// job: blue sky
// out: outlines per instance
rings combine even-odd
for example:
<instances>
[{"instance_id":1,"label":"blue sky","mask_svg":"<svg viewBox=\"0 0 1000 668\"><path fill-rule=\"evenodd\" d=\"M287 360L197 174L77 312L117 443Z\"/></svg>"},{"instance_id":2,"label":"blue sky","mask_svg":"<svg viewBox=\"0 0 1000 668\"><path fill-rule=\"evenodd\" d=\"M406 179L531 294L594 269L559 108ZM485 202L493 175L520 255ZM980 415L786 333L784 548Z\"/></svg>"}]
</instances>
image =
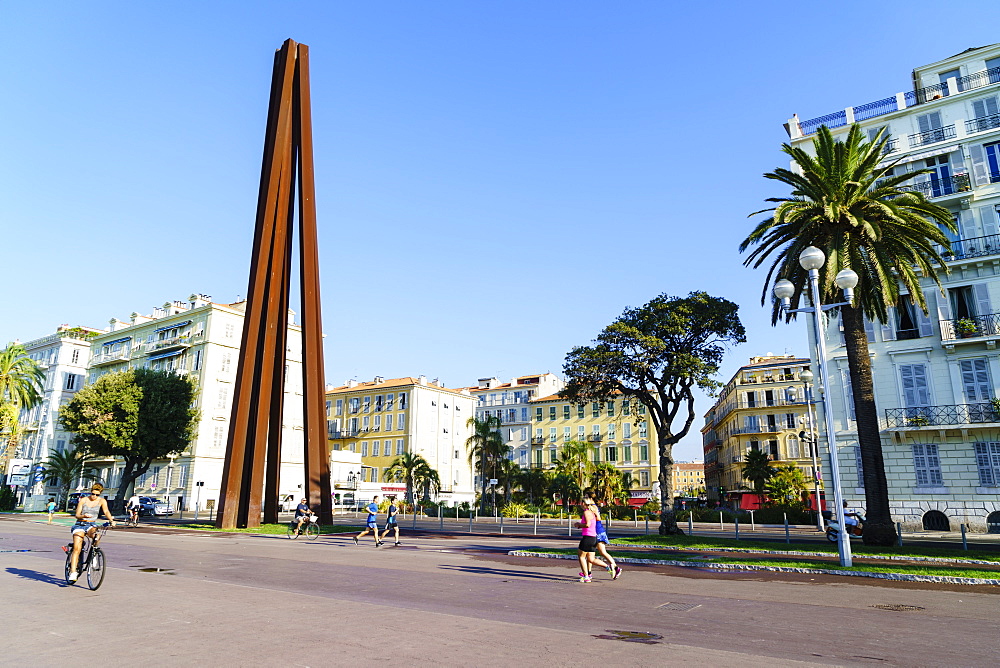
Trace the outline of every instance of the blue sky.
<instances>
[{"instance_id":1,"label":"blue sky","mask_svg":"<svg viewBox=\"0 0 1000 668\"><path fill-rule=\"evenodd\" d=\"M719 379L726 380L749 356L768 352L805 354L805 324L773 327L759 301L764 273L743 269L737 247L765 197L784 194L760 175L782 164L783 122L796 111L803 120L906 90L912 68L1000 40L1000 8L986 3L857 2L815 3L534 2L339 2L5 3L0 31L7 55L0 67L5 102L0 131L0 210L6 290L0 293L0 341L36 339L63 323L97 326L199 291L226 302L245 294L273 51L288 37L310 46L328 382L424 374L453 386L473 384L478 377L560 371L565 353L589 341L628 306L639 306L658 294L703 290L739 303L749 342L731 351ZM680 459L701 458L697 431L676 450ZM697 426L712 400L701 398Z\"/></svg>"}]
</instances>

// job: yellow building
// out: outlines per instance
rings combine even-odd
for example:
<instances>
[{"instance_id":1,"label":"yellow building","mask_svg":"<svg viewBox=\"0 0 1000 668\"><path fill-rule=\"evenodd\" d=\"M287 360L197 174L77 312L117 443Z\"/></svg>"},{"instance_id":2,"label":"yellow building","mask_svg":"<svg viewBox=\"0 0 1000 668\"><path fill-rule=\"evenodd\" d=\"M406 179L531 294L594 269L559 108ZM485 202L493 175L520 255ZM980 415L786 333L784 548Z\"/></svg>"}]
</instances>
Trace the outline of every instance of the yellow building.
<instances>
[{"instance_id":1,"label":"yellow building","mask_svg":"<svg viewBox=\"0 0 1000 668\"><path fill-rule=\"evenodd\" d=\"M385 473L397 456L410 452L421 455L440 476L441 486L439 500L455 503L474 500L472 471L467 458L465 442L472 432L466 423L474 414L474 400L468 390L449 389L423 376L388 379L377 377L367 382L350 381L343 386L326 388L329 441L335 460L337 451L348 451L361 454L361 463L357 471L332 464L332 484L336 501L370 499L374 494L403 496L406 487L398 481L385 481Z\"/></svg>"},{"instance_id":2,"label":"yellow building","mask_svg":"<svg viewBox=\"0 0 1000 668\"><path fill-rule=\"evenodd\" d=\"M530 461L533 468L552 468L557 460L561 446L571 440L592 443L592 462L597 463L610 463L620 470L630 473L635 483L632 492L633 503L640 504L649 498L659 472L656 448L656 435L646 415L646 407L634 399L619 398L604 402L572 403L556 394L531 400L533 427Z\"/></svg>"},{"instance_id":3,"label":"yellow building","mask_svg":"<svg viewBox=\"0 0 1000 668\"><path fill-rule=\"evenodd\" d=\"M705 484L705 468L703 463L699 462L675 462L672 468L672 489L675 496L697 496L704 490Z\"/></svg>"},{"instance_id":4,"label":"yellow building","mask_svg":"<svg viewBox=\"0 0 1000 668\"><path fill-rule=\"evenodd\" d=\"M804 385L798 374L809 367L810 360L791 356L769 356L751 357L749 364L740 368L720 392L718 400L706 415L706 422L702 430L705 453L706 483L709 498L735 501L750 491L742 476L744 457L749 450L760 450L768 454L772 466L794 465L802 470L812 490L815 477L814 461L808 440L800 439L800 432L808 431ZM756 507L756 499L743 501L743 507Z\"/></svg>"}]
</instances>

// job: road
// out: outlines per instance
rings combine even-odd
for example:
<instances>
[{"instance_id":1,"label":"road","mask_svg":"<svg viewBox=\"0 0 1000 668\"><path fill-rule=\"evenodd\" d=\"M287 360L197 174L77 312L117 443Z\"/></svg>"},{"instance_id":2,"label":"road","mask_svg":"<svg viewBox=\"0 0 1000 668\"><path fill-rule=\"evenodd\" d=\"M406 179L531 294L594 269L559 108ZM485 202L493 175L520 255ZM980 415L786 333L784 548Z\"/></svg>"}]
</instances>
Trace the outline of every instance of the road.
<instances>
[{"instance_id":1,"label":"road","mask_svg":"<svg viewBox=\"0 0 1000 668\"><path fill-rule=\"evenodd\" d=\"M1000 663L997 616L1000 588L912 584L790 574L726 574L668 567L632 567L616 582L601 573L593 584L577 583L575 562L507 557L508 549L566 545L566 538L427 535L403 536L404 546L375 548L371 541L356 547L348 536L323 536L311 543L276 537L191 532L166 526L116 530L104 540L110 567L104 586L94 593L61 580L68 529L14 516L0 516L0 587L7 610L2 658L5 665L57 666L70 661L95 661L103 666L225 666L270 664L321 666L429 663L444 666L626 665L758 666L811 665L991 666ZM880 610L876 605L917 607L909 611Z\"/></svg>"}]
</instances>

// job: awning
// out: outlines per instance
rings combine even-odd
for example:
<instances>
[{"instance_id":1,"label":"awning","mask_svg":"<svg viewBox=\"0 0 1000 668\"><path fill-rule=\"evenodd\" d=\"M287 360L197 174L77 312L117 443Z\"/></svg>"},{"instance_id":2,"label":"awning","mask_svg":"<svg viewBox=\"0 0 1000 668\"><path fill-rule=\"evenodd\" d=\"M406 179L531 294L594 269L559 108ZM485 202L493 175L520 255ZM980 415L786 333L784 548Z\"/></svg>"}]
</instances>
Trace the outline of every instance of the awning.
<instances>
[{"instance_id":1,"label":"awning","mask_svg":"<svg viewBox=\"0 0 1000 668\"><path fill-rule=\"evenodd\" d=\"M153 330L155 333L171 329L182 327L193 322L189 320L169 325Z\"/></svg>"},{"instance_id":2,"label":"awning","mask_svg":"<svg viewBox=\"0 0 1000 668\"><path fill-rule=\"evenodd\" d=\"M150 361L166 358L182 354L186 350L182 348L182 349L150 356L147 359Z\"/></svg>"},{"instance_id":3,"label":"awning","mask_svg":"<svg viewBox=\"0 0 1000 668\"><path fill-rule=\"evenodd\" d=\"M125 337L107 342L102 344L104 346L111 345L128 341L129 341L133 338L130 336Z\"/></svg>"},{"instance_id":4,"label":"awning","mask_svg":"<svg viewBox=\"0 0 1000 668\"><path fill-rule=\"evenodd\" d=\"M949 146L938 148L927 151L912 154L901 157L899 164L903 164L917 160L921 160L946 154L956 151L960 149L960 145ZM881 167L892 163L895 158L882 160L878 165Z\"/></svg>"}]
</instances>

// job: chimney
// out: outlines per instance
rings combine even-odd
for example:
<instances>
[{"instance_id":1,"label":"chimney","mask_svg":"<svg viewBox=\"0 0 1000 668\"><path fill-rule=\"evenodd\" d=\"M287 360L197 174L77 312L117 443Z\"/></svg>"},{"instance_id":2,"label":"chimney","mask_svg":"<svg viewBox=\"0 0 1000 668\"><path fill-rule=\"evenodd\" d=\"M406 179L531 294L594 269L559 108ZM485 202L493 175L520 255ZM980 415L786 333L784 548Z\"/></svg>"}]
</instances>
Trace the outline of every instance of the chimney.
<instances>
[{"instance_id":1,"label":"chimney","mask_svg":"<svg viewBox=\"0 0 1000 668\"><path fill-rule=\"evenodd\" d=\"M152 313L152 319L157 319L165 316L166 315L165 311L163 307L154 307Z\"/></svg>"},{"instance_id":2,"label":"chimney","mask_svg":"<svg viewBox=\"0 0 1000 668\"><path fill-rule=\"evenodd\" d=\"M374 382L375 384L379 384L384 383L385 379L381 376L375 376L374 378Z\"/></svg>"},{"instance_id":3,"label":"chimney","mask_svg":"<svg viewBox=\"0 0 1000 668\"><path fill-rule=\"evenodd\" d=\"M417 381L418 379L418 384L422 386L427 386L427 377L424 375L419 375Z\"/></svg>"},{"instance_id":4,"label":"chimney","mask_svg":"<svg viewBox=\"0 0 1000 668\"><path fill-rule=\"evenodd\" d=\"M357 386L358 384L357 380L353 379L348 379L350 380L346 381L346 385L348 388L352 388Z\"/></svg>"},{"instance_id":5,"label":"chimney","mask_svg":"<svg viewBox=\"0 0 1000 668\"><path fill-rule=\"evenodd\" d=\"M211 302L211 296L197 293L189 296L190 307L192 309L207 305Z\"/></svg>"}]
</instances>

